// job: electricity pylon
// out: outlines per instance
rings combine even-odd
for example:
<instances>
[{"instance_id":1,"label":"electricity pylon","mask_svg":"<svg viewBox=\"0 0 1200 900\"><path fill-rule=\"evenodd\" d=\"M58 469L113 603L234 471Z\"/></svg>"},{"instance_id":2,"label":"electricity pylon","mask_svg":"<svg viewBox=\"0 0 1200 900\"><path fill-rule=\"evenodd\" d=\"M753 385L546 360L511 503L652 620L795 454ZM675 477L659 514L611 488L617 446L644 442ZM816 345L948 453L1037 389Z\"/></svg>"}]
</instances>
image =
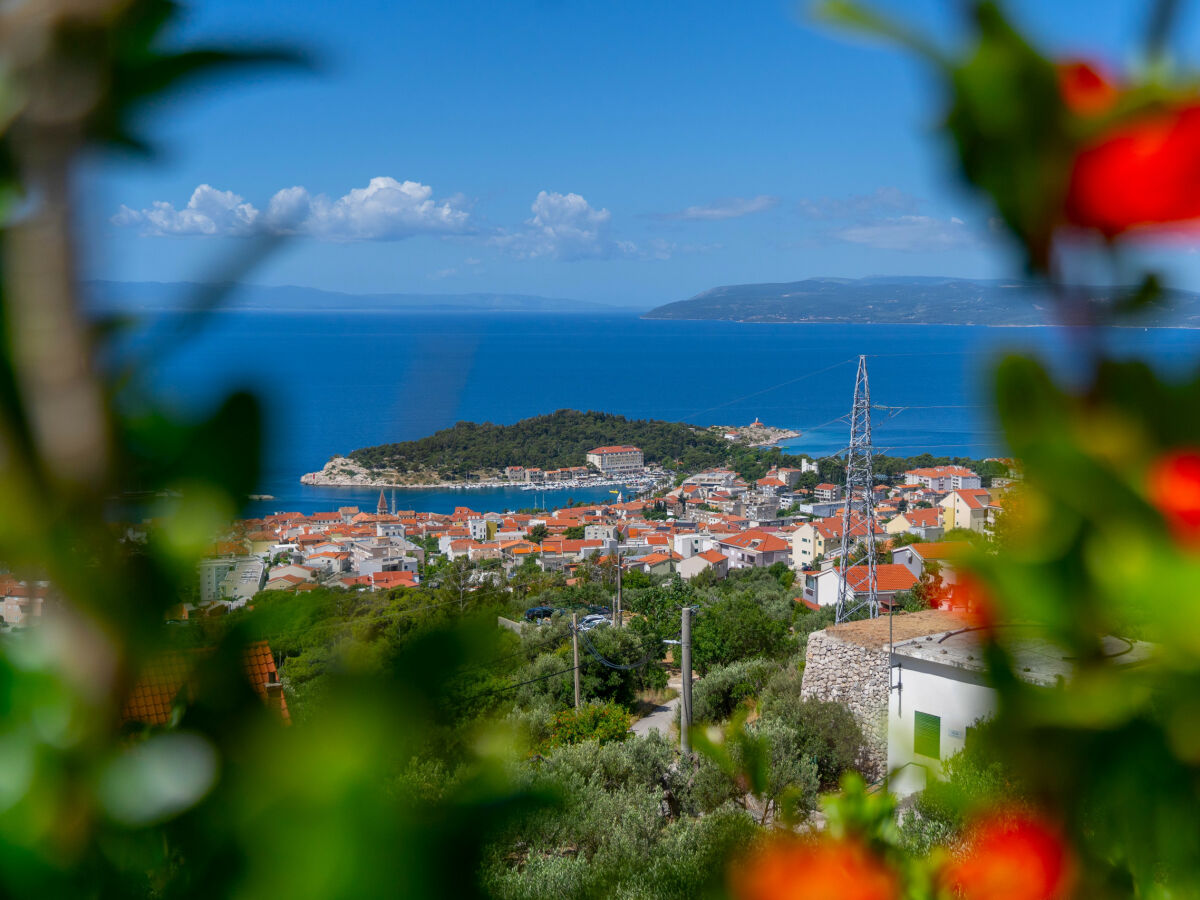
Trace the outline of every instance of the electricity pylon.
<instances>
[{"instance_id":1,"label":"electricity pylon","mask_svg":"<svg viewBox=\"0 0 1200 900\"><path fill-rule=\"evenodd\" d=\"M839 562L839 588L835 618L838 623L854 619L865 609L871 618L877 617L879 612L876 565L873 454L871 431L871 402L865 355L859 357L851 419L850 441L847 453L842 524L842 550ZM849 560L855 531L862 526L867 549L864 563L867 571L865 578L858 578L853 586L848 581Z\"/></svg>"}]
</instances>

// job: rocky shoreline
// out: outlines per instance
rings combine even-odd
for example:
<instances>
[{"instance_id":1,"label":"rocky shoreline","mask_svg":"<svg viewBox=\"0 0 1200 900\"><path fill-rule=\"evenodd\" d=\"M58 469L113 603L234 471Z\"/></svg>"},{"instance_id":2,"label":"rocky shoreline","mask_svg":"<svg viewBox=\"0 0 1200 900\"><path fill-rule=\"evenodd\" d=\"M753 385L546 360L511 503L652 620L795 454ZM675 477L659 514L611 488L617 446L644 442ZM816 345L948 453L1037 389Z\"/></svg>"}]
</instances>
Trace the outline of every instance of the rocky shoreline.
<instances>
[{"instance_id":1,"label":"rocky shoreline","mask_svg":"<svg viewBox=\"0 0 1200 900\"><path fill-rule=\"evenodd\" d=\"M367 469L349 458L339 456L331 459L320 471L303 474L299 479L301 484L309 486L401 488L406 489L427 489L506 487L511 486L513 482L504 480L484 481L466 483L431 480L407 480L413 476L403 476L394 471L376 471Z\"/></svg>"}]
</instances>

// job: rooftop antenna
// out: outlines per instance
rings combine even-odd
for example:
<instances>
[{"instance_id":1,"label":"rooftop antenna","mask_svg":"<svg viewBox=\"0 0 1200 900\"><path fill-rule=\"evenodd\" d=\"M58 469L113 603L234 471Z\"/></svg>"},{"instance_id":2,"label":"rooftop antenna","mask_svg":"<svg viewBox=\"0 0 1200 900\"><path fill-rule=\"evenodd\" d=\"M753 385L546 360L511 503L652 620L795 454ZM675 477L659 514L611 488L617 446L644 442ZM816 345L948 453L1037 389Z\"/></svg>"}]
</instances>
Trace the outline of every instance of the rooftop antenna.
<instances>
[{"instance_id":1,"label":"rooftop antenna","mask_svg":"<svg viewBox=\"0 0 1200 900\"><path fill-rule=\"evenodd\" d=\"M835 620L839 623L859 618L864 609L871 619L879 615L876 563L873 456L870 394L865 354L859 356L853 404L850 420L851 429L849 446L847 451L842 530L842 550L839 560L839 588ZM865 595L848 584L849 559L853 528L859 522L865 527L867 579L856 587L866 587ZM860 514L856 517L853 512L856 499L860 505Z\"/></svg>"}]
</instances>

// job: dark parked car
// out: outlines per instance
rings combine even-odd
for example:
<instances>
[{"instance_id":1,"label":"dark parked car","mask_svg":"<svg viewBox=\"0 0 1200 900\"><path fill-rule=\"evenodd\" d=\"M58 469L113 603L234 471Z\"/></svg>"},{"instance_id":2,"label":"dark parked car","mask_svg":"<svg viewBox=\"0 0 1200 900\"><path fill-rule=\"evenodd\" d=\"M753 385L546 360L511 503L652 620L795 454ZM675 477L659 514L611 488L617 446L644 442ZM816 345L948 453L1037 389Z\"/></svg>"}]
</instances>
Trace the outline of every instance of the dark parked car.
<instances>
[{"instance_id":1,"label":"dark parked car","mask_svg":"<svg viewBox=\"0 0 1200 900\"><path fill-rule=\"evenodd\" d=\"M554 608L546 606L537 606L529 609L525 611L524 616L527 621L534 622L550 618L556 610Z\"/></svg>"}]
</instances>

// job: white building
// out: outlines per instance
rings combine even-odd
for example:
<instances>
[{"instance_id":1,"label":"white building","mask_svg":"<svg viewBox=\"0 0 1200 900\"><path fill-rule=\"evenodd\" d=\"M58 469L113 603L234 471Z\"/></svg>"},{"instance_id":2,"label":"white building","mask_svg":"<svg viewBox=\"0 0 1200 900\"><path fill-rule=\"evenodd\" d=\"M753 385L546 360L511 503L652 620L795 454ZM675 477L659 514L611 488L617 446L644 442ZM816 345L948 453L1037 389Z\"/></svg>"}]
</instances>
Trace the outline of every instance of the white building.
<instances>
[{"instance_id":1,"label":"white building","mask_svg":"<svg viewBox=\"0 0 1200 900\"><path fill-rule=\"evenodd\" d=\"M841 586L841 572L833 567L816 572L804 572L799 577L803 578L803 591L802 598L810 604L821 606L832 606L836 605ZM882 604L889 607L897 593L910 590L917 585L917 579L903 564L879 563L876 567L876 599ZM855 565L847 569L847 579L850 589L850 601L855 602L865 599L869 593L868 570L867 565Z\"/></svg>"},{"instance_id":2,"label":"white building","mask_svg":"<svg viewBox=\"0 0 1200 900\"><path fill-rule=\"evenodd\" d=\"M627 445L597 447L586 454L586 462L598 469L605 475L615 475L639 473L644 470L644 459L643 452L638 448Z\"/></svg>"},{"instance_id":3,"label":"white building","mask_svg":"<svg viewBox=\"0 0 1200 900\"><path fill-rule=\"evenodd\" d=\"M960 466L939 466L910 470L904 473L906 484L920 484L933 491L941 493L964 488L981 488L981 477L971 470Z\"/></svg>"},{"instance_id":4,"label":"white building","mask_svg":"<svg viewBox=\"0 0 1200 900\"><path fill-rule=\"evenodd\" d=\"M841 486L830 483L822 483L815 486L813 494L815 500L819 502L828 502L837 501L841 496Z\"/></svg>"},{"instance_id":5,"label":"white building","mask_svg":"<svg viewBox=\"0 0 1200 900\"><path fill-rule=\"evenodd\" d=\"M942 761L963 749L969 729L996 712L997 692L986 683L979 632L971 629L961 629L904 640L894 646L888 716L888 753L889 789L902 797L923 789L930 778L942 777ZM1031 634L1026 640L1014 635L1008 645L1020 677L1033 684L1051 686L1073 674L1073 664L1052 644ZM1124 665L1135 665L1145 661L1153 646L1110 637L1104 640L1104 650Z\"/></svg>"},{"instance_id":6,"label":"white building","mask_svg":"<svg viewBox=\"0 0 1200 900\"><path fill-rule=\"evenodd\" d=\"M715 541L706 533L688 533L673 535L673 550L685 559L690 558L715 547Z\"/></svg>"},{"instance_id":7,"label":"white building","mask_svg":"<svg viewBox=\"0 0 1200 900\"><path fill-rule=\"evenodd\" d=\"M223 581L227 575L236 569L238 562L238 557L230 557L201 560L198 566L200 587L199 597L201 604L207 604L220 599Z\"/></svg>"}]
</instances>

